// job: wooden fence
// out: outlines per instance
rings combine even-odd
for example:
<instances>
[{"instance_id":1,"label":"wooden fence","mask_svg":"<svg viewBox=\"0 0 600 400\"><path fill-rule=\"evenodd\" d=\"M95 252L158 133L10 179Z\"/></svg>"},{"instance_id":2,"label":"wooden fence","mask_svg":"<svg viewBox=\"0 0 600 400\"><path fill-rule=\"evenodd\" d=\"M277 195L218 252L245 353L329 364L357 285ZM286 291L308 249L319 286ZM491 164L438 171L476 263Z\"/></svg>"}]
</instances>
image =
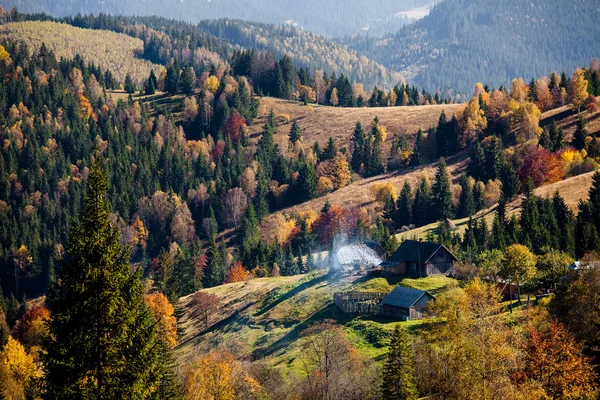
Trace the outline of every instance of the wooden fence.
<instances>
[{"instance_id":1,"label":"wooden fence","mask_svg":"<svg viewBox=\"0 0 600 400\"><path fill-rule=\"evenodd\" d=\"M381 310L381 302L390 292L341 292L334 294L334 304L346 314L357 314L361 315L370 314L379 314Z\"/></svg>"}]
</instances>

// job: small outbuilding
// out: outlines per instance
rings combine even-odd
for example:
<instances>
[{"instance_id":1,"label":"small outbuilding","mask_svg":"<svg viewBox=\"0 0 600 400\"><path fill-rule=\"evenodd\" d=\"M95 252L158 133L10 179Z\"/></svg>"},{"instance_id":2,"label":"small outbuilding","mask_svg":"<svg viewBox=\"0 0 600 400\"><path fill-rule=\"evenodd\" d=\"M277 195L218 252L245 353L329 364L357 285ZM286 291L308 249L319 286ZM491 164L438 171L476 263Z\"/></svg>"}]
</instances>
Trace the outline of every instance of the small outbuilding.
<instances>
[{"instance_id":1,"label":"small outbuilding","mask_svg":"<svg viewBox=\"0 0 600 400\"><path fill-rule=\"evenodd\" d=\"M424 277L449 273L458 259L442 244L409 240L405 240L395 252L385 261L380 264L382 275L406 275L418 277Z\"/></svg>"},{"instance_id":2,"label":"small outbuilding","mask_svg":"<svg viewBox=\"0 0 600 400\"><path fill-rule=\"evenodd\" d=\"M424 312L430 301L435 300L435 297L428 292L402 286L398 286L381 301L381 312L385 315L390 317L399 318L419 319L423 318Z\"/></svg>"}]
</instances>

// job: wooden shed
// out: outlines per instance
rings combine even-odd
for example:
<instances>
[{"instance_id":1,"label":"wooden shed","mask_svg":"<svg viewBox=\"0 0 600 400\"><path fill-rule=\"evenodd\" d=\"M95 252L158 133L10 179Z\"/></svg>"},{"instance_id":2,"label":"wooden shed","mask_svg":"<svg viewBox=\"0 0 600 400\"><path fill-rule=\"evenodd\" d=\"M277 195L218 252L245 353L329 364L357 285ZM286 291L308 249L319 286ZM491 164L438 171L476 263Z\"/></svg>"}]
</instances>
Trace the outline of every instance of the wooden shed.
<instances>
[{"instance_id":1,"label":"wooden shed","mask_svg":"<svg viewBox=\"0 0 600 400\"><path fill-rule=\"evenodd\" d=\"M397 250L385 261L380 264L382 275L406 275L418 277L426 277L432 275L447 274L458 260L444 245L430 242L423 242L411 240L405 240Z\"/></svg>"},{"instance_id":2,"label":"wooden shed","mask_svg":"<svg viewBox=\"0 0 600 400\"><path fill-rule=\"evenodd\" d=\"M427 292L402 286L398 286L392 290L392 292L385 297L381 303L381 311L384 315L396 318L408 317L410 319L422 319L428 303L436 298Z\"/></svg>"}]
</instances>

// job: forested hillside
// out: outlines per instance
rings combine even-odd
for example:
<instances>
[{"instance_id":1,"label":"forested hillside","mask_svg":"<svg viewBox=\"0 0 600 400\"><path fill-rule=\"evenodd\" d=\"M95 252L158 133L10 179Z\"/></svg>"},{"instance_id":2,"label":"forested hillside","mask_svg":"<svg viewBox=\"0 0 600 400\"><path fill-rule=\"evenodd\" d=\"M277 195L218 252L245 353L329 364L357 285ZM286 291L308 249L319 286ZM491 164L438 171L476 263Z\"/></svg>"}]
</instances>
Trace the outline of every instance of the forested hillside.
<instances>
[{"instance_id":1,"label":"forested hillside","mask_svg":"<svg viewBox=\"0 0 600 400\"><path fill-rule=\"evenodd\" d=\"M66 24L50 22L26 21L20 23L0 24L0 38L11 40L22 40L26 42L30 49L37 49L44 43L48 50L53 52L58 58L62 57L72 59L77 55L105 70L114 71L114 76L119 83L124 82L127 75L131 76L139 86L148 78L151 69L158 77L165 68L142 58L144 51L144 45L143 41L124 34L103 30L82 29Z\"/></svg>"},{"instance_id":2,"label":"forested hillside","mask_svg":"<svg viewBox=\"0 0 600 400\"><path fill-rule=\"evenodd\" d=\"M352 81L363 83L369 89L376 85L385 88L391 88L403 80L402 75L388 71L385 67L358 54L353 50L347 48L323 37L292 26L251 23L239 20L227 20L207 20L199 22L198 27L218 37L245 48L261 50L275 53L279 57L287 55L293 59L297 67L303 67L312 70L322 69L330 74L345 75Z\"/></svg>"},{"instance_id":3,"label":"forested hillside","mask_svg":"<svg viewBox=\"0 0 600 400\"><path fill-rule=\"evenodd\" d=\"M358 33L365 28L377 29L379 24L383 25L381 29L396 30L410 19L401 13L432 4L435 0L375 0L367 2L356 0L345 1L342 6L339 2L314 0L300 2L292 0L259 0L249 3L238 0L233 1L177 0L148 0L142 1L128 0L82 1L72 0L5 0L2 5L6 8L16 6L24 12L35 13L41 12L63 17L67 15L109 13L115 15L156 15L195 23L203 19L224 18L239 18L244 20L278 24L289 23L298 25L310 31L332 37Z\"/></svg>"},{"instance_id":4,"label":"forested hillside","mask_svg":"<svg viewBox=\"0 0 600 400\"><path fill-rule=\"evenodd\" d=\"M563 1L559 0L503 0L497 1L475 0L446 0L436 5L427 17L400 30L396 34L380 38L356 37L345 42L366 56L381 63L391 70L402 73L407 80L430 90L442 89L446 94L453 92L469 96L475 82L482 81L493 87L507 86L515 75L530 79L544 74L549 70L574 70L600 54L600 45L596 39L600 34L600 27L597 22L600 17L600 10L596 1L592 0Z\"/></svg>"}]
</instances>

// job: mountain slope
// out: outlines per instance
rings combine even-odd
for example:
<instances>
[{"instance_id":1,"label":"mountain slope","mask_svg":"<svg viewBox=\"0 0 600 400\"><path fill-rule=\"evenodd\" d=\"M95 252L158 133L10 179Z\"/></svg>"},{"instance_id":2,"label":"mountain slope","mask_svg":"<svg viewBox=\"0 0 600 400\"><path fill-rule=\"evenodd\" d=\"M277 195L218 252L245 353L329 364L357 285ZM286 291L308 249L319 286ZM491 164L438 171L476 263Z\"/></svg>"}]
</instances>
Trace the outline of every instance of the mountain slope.
<instances>
[{"instance_id":1,"label":"mountain slope","mask_svg":"<svg viewBox=\"0 0 600 400\"><path fill-rule=\"evenodd\" d=\"M371 0L367 2L358 0L345 0L342 5L339 1L306 0L302 1L288 0L254 0L250 2L243 0L216 0L212 1L200 0L146 0L142 1L132 0L6 0L1 3L5 8L16 7L25 12L43 12L56 16L74 15L78 13L87 14L109 13L115 15L156 15L193 22L203 19L222 18L241 18L247 20L280 24L287 23L297 24L311 31L332 37L358 33L364 28L377 29L378 25L389 31L394 31L410 20L410 10L432 4L434 0Z\"/></svg>"},{"instance_id":2,"label":"mountain slope","mask_svg":"<svg viewBox=\"0 0 600 400\"><path fill-rule=\"evenodd\" d=\"M379 39L355 38L346 42L363 54L404 75L407 80L429 90L442 89L455 89L458 93L471 95L475 82L485 82L491 86L508 85L513 77L521 76L527 79L544 75L553 70L571 70L586 64L594 57L600 56L600 43L596 39L600 34L600 8L595 0L575 0L566 2L561 0L447 0L435 6L427 17L402 29L394 35Z\"/></svg>"},{"instance_id":3,"label":"mountain slope","mask_svg":"<svg viewBox=\"0 0 600 400\"><path fill-rule=\"evenodd\" d=\"M352 81L360 82L369 87L376 85L390 88L402 80L402 76L388 70L380 64L360 55L355 51L326 38L299 28L287 25L277 25L246 22L239 20L220 19L222 20L207 20L199 22L198 27L217 37L243 47L274 52L279 58L287 54L293 59L298 67L307 67L312 71L323 68L327 73L345 74Z\"/></svg>"},{"instance_id":4,"label":"mountain slope","mask_svg":"<svg viewBox=\"0 0 600 400\"><path fill-rule=\"evenodd\" d=\"M123 82L128 73L139 85L147 78L152 68L158 76L164 67L143 59L139 55L143 53L144 48L142 40L127 35L104 30L95 30L78 28L67 24L52 22L26 21L22 22L0 25L0 38L25 41L31 49L38 49L43 42L58 58L62 57L70 59L78 55L82 56L85 60L99 66L104 70L111 70L118 81Z\"/></svg>"}]
</instances>

